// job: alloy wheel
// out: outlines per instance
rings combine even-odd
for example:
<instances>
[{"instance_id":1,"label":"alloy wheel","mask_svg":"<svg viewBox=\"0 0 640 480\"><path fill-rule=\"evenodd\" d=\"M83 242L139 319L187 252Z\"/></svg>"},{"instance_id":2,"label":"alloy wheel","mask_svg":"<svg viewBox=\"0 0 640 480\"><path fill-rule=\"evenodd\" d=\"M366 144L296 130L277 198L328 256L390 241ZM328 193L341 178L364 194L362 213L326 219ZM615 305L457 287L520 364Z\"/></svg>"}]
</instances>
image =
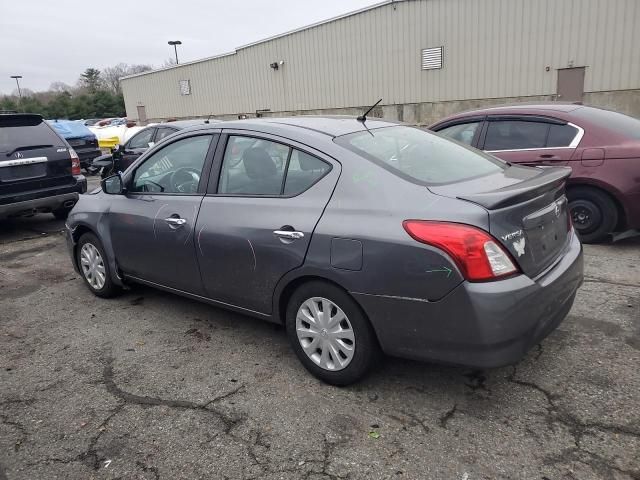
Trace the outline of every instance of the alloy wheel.
<instances>
[{"instance_id":1,"label":"alloy wheel","mask_svg":"<svg viewBox=\"0 0 640 480\"><path fill-rule=\"evenodd\" d=\"M345 313L332 301L322 297L312 297L303 302L296 315L296 333L301 346L306 355L317 365L325 370L336 371L346 368L353 358L355 350L355 335L351 324Z\"/></svg>"},{"instance_id":2,"label":"alloy wheel","mask_svg":"<svg viewBox=\"0 0 640 480\"><path fill-rule=\"evenodd\" d=\"M90 286L96 290L100 290L104 287L106 279L106 271L104 261L98 249L92 243L86 243L82 246L80 256L81 266L83 274Z\"/></svg>"}]
</instances>

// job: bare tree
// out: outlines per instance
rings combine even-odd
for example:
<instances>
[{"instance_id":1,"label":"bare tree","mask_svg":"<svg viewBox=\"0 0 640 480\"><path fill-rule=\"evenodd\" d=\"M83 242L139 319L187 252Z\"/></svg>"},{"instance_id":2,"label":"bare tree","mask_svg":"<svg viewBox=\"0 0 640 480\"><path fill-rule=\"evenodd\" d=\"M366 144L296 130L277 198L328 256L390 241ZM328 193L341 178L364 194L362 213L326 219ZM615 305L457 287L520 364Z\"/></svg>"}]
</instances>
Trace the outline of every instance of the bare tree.
<instances>
[{"instance_id":1,"label":"bare tree","mask_svg":"<svg viewBox=\"0 0 640 480\"><path fill-rule=\"evenodd\" d=\"M174 57L170 57L163 63L162 67L164 68L171 67L177 65L176 60Z\"/></svg>"},{"instance_id":2,"label":"bare tree","mask_svg":"<svg viewBox=\"0 0 640 480\"><path fill-rule=\"evenodd\" d=\"M102 79L107 88L114 93L118 94L121 93L120 79L125 76L144 72L152 69L151 65L136 65L138 64L131 65L124 63L118 63L117 65L105 68L101 74Z\"/></svg>"},{"instance_id":3,"label":"bare tree","mask_svg":"<svg viewBox=\"0 0 640 480\"><path fill-rule=\"evenodd\" d=\"M49 91L55 92L58 93L66 92L70 92L72 91L72 87L65 83L60 81L55 81L50 84Z\"/></svg>"}]
</instances>

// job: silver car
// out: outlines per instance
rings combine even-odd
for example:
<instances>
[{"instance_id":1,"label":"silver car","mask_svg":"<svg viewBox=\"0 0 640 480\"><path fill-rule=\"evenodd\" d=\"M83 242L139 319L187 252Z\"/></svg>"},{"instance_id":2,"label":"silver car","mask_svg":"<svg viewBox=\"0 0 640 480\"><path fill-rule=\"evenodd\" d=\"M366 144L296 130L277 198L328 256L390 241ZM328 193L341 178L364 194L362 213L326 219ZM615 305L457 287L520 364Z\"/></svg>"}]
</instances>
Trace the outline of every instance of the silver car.
<instances>
[{"instance_id":1,"label":"silver car","mask_svg":"<svg viewBox=\"0 0 640 480\"><path fill-rule=\"evenodd\" d=\"M582 248L568 217L564 185L570 169L515 166L422 129L383 121L336 117L298 117L227 122L181 130L151 148L123 173L104 179L101 190L81 198L67 219L68 243L73 264L93 293L106 298L137 282L285 325L292 346L304 366L319 379L342 386L360 379L383 352L390 355L480 367L495 367L515 362L559 325L570 309L583 278Z\"/></svg>"}]
</instances>

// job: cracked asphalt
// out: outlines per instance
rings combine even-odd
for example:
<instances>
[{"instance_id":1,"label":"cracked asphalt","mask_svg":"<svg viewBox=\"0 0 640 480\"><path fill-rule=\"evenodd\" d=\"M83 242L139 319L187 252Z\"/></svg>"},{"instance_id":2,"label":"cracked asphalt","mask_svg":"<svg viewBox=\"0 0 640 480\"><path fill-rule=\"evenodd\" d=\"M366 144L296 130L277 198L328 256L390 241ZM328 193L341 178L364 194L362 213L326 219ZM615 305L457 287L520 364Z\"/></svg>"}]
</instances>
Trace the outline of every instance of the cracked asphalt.
<instances>
[{"instance_id":1,"label":"cracked asphalt","mask_svg":"<svg viewBox=\"0 0 640 480\"><path fill-rule=\"evenodd\" d=\"M390 479L640 479L640 237L623 240L613 245L586 246L586 280L566 321L516 366L484 371L388 359L365 381L345 389L324 385L306 373L289 347L283 328L144 287L138 287L113 300L94 298L71 267L61 231L63 224L47 214L30 218L0 223L0 479Z\"/></svg>"}]
</instances>

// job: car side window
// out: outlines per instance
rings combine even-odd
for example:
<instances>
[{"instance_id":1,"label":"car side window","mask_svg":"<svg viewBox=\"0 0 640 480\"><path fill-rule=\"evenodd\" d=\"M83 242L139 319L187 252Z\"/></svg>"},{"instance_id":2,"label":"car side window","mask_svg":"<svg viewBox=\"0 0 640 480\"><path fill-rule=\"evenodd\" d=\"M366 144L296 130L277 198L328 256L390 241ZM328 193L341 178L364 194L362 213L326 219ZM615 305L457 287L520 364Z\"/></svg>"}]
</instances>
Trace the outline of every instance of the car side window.
<instances>
[{"instance_id":1,"label":"car side window","mask_svg":"<svg viewBox=\"0 0 640 480\"><path fill-rule=\"evenodd\" d=\"M199 135L178 140L168 145L156 152L144 161L135 171L130 192L186 194L196 193L198 188L212 135Z\"/></svg>"},{"instance_id":2,"label":"car side window","mask_svg":"<svg viewBox=\"0 0 640 480\"><path fill-rule=\"evenodd\" d=\"M128 144L128 148L134 149L145 148L149 148L149 142L151 142L152 137L154 130L153 128L148 128L148 129L141 131L135 135L129 140Z\"/></svg>"},{"instance_id":3,"label":"car side window","mask_svg":"<svg viewBox=\"0 0 640 480\"><path fill-rule=\"evenodd\" d=\"M227 143L217 193L228 194L257 195L281 195L285 169L291 150L289 146L259 138L236 136L230 136Z\"/></svg>"},{"instance_id":4,"label":"car side window","mask_svg":"<svg viewBox=\"0 0 640 480\"><path fill-rule=\"evenodd\" d=\"M438 130L438 133L452 139L468 145L472 144L475 135L482 122L469 122L467 123L457 124Z\"/></svg>"},{"instance_id":5,"label":"car side window","mask_svg":"<svg viewBox=\"0 0 640 480\"><path fill-rule=\"evenodd\" d=\"M569 146L578 133L578 129L570 125L566 124L563 125L551 124L546 146L549 147L565 147Z\"/></svg>"},{"instance_id":6,"label":"car side window","mask_svg":"<svg viewBox=\"0 0 640 480\"><path fill-rule=\"evenodd\" d=\"M306 190L331 170L331 166L327 163L315 157L301 151L294 149L291 155L286 175L284 190L284 195L289 196L296 195Z\"/></svg>"},{"instance_id":7,"label":"car side window","mask_svg":"<svg viewBox=\"0 0 640 480\"><path fill-rule=\"evenodd\" d=\"M161 127L157 129L155 140L156 143L168 136L171 135L176 132L176 130L172 128L165 127Z\"/></svg>"},{"instance_id":8,"label":"car side window","mask_svg":"<svg viewBox=\"0 0 640 480\"><path fill-rule=\"evenodd\" d=\"M484 150L490 151L501 150L530 149L541 148L545 147L550 124L541 122L514 120L489 121L484 148Z\"/></svg>"}]
</instances>

